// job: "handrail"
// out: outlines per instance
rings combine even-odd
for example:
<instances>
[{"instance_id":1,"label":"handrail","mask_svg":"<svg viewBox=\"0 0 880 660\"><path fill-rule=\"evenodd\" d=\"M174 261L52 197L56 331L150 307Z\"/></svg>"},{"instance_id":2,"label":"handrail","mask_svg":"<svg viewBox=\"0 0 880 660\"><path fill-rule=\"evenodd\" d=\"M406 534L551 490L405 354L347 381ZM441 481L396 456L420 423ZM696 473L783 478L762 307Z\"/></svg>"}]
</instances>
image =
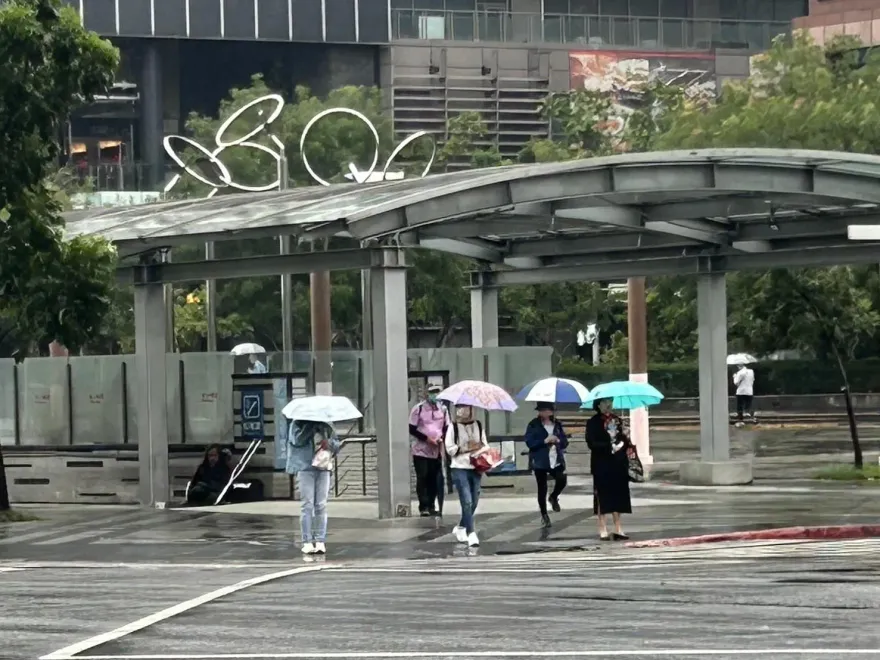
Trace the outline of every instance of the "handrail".
<instances>
[{"instance_id":1,"label":"handrail","mask_svg":"<svg viewBox=\"0 0 880 660\"><path fill-rule=\"evenodd\" d=\"M482 9L469 10L392 9L392 40L437 40L483 42L556 43L580 44L598 48L608 47L645 49L708 50L719 44L736 45L753 49L766 49L777 34L787 34L792 26L786 21L712 19L579 14L544 14Z\"/></svg>"}]
</instances>

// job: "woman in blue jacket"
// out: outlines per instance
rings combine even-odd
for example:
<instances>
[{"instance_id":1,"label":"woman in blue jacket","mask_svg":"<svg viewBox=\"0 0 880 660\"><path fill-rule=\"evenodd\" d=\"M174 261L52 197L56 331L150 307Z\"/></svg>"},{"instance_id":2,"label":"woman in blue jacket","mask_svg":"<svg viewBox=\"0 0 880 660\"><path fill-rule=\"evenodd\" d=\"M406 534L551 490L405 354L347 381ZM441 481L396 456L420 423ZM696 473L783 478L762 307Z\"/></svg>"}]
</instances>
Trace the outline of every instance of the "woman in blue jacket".
<instances>
[{"instance_id":1,"label":"woman in blue jacket","mask_svg":"<svg viewBox=\"0 0 880 660\"><path fill-rule=\"evenodd\" d=\"M333 459L341 448L341 443L332 426L321 422L295 420L289 426L286 462L286 473L296 476L302 501L300 519L302 543L302 553L306 555L326 553L326 540L328 517L326 508L332 480Z\"/></svg>"},{"instance_id":2,"label":"woman in blue jacket","mask_svg":"<svg viewBox=\"0 0 880 660\"><path fill-rule=\"evenodd\" d=\"M541 402L536 405L537 417L528 424L525 433L525 441L529 449L529 463L536 480L538 503L544 528L550 528L551 522L547 510L547 501L549 500L554 512L560 512L559 498L567 483L564 454L568 441L561 424L555 418L555 409L553 403ZM555 481L555 486L548 499L548 480L551 476Z\"/></svg>"}]
</instances>

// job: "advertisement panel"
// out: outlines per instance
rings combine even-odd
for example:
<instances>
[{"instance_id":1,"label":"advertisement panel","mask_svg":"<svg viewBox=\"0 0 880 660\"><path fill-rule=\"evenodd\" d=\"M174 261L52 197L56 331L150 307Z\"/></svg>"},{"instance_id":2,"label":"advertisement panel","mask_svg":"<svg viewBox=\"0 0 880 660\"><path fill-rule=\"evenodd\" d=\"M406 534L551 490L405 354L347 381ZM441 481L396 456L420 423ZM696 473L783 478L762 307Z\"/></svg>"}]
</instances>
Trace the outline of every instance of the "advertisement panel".
<instances>
[{"instance_id":1,"label":"advertisement panel","mask_svg":"<svg viewBox=\"0 0 880 660\"><path fill-rule=\"evenodd\" d=\"M658 80L668 85L677 85L683 87L686 95L696 100L714 98L716 94L715 56L708 53L651 53L603 51L570 52L570 81L572 90L584 89L612 94L617 115L610 123L608 130L613 136L620 133L625 129L627 117L644 102L644 87Z\"/></svg>"}]
</instances>

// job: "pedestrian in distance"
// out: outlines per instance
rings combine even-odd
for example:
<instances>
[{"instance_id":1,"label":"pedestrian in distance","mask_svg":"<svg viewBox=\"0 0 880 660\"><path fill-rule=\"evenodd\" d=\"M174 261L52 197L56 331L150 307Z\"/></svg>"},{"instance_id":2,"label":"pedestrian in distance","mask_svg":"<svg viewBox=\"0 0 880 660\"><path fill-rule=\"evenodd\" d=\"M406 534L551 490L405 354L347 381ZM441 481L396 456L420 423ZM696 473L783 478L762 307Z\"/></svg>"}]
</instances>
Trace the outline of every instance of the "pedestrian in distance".
<instances>
[{"instance_id":1,"label":"pedestrian in distance","mask_svg":"<svg viewBox=\"0 0 880 660\"><path fill-rule=\"evenodd\" d=\"M549 528L552 524L547 511L548 500L554 512L560 512L559 498L567 483L565 459L565 451L568 445L568 440L561 423L555 417L555 408L553 403L541 402L536 405L537 417L529 422L525 432L525 442L529 450L529 464L536 480L538 504L541 515L542 527ZM548 480L554 478L554 487L548 498Z\"/></svg>"},{"instance_id":2,"label":"pedestrian in distance","mask_svg":"<svg viewBox=\"0 0 880 660\"><path fill-rule=\"evenodd\" d=\"M416 488L419 505L419 513L423 517L442 515L443 490L444 485L442 452L449 419L448 411L445 405L437 399L437 395L443 389L439 386L432 385L428 389L426 398L411 409L409 421L409 431L413 441L411 451L416 480Z\"/></svg>"},{"instance_id":3,"label":"pedestrian in distance","mask_svg":"<svg viewBox=\"0 0 880 660\"><path fill-rule=\"evenodd\" d=\"M744 414L754 421L753 402L754 386L755 376L754 371L745 364L741 364L733 377L733 382L736 388L737 420L737 426L740 427L744 425Z\"/></svg>"},{"instance_id":4,"label":"pedestrian in distance","mask_svg":"<svg viewBox=\"0 0 880 660\"><path fill-rule=\"evenodd\" d=\"M625 540L629 538L623 531L621 523L621 515L632 513L629 483L629 462L626 449L632 444L625 432L621 418L612 412L613 399L600 399L594 402L595 415L588 420L585 435L591 454L590 462L594 493L593 502L593 511L597 518L600 539L604 541L611 540ZM613 535L609 537L605 518L608 513L612 515L614 527Z\"/></svg>"},{"instance_id":5,"label":"pedestrian in distance","mask_svg":"<svg viewBox=\"0 0 880 660\"><path fill-rule=\"evenodd\" d=\"M466 543L470 547L479 546L479 539L476 533L474 518L480 495L482 474L475 469L471 460L479 451L489 446L482 424L474 418L473 408L469 406L457 406L455 410L455 421L448 426L445 437L445 445L451 464L452 481L458 493L461 507L461 518L459 523L452 531L458 543Z\"/></svg>"},{"instance_id":6,"label":"pedestrian in distance","mask_svg":"<svg viewBox=\"0 0 880 660\"><path fill-rule=\"evenodd\" d=\"M332 479L334 459L342 444L331 425L321 422L294 420L289 426L286 466L286 472L296 476L302 502L300 517L302 550L303 555L325 554L328 520L327 507Z\"/></svg>"}]
</instances>

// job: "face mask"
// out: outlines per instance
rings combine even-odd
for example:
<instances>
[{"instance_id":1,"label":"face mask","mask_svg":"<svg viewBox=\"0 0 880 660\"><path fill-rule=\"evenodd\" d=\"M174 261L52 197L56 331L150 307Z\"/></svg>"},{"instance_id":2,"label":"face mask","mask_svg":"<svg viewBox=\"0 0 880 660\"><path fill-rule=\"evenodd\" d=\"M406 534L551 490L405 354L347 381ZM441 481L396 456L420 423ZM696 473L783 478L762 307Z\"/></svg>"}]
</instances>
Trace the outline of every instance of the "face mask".
<instances>
[{"instance_id":1,"label":"face mask","mask_svg":"<svg viewBox=\"0 0 880 660\"><path fill-rule=\"evenodd\" d=\"M437 402L437 394L435 393L429 393L427 397L427 401L433 404Z\"/></svg>"}]
</instances>

